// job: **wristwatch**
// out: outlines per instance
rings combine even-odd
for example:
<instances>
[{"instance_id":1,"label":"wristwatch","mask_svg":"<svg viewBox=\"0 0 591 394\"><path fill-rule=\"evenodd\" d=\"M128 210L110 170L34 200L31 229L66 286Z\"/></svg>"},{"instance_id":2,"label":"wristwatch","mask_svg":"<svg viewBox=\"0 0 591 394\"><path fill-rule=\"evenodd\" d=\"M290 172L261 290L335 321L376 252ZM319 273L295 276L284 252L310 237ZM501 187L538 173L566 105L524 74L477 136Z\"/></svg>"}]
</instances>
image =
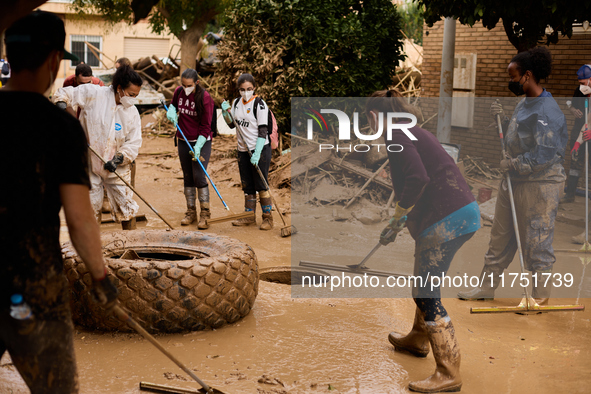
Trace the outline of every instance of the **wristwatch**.
<instances>
[{"instance_id":1,"label":"wristwatch","mask_svg":"<svg viewBox=\"0 0 591 394\"><path fill-rule=\"evenodd\" d=\"M568 100L567 102L566 100L566 104L569 109L570 109L572 105L572 101Z\"/></svg>"}]
</instances>

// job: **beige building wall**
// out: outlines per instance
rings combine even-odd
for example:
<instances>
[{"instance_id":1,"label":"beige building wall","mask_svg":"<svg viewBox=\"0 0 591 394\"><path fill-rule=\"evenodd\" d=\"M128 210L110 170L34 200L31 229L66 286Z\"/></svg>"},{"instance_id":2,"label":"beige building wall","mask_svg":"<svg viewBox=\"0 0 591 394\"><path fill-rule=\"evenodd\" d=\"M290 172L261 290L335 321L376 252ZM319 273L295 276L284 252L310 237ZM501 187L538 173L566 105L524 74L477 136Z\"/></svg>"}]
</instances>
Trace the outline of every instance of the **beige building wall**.
<instances>
[{"instance_id":1,"label":"beige building wall","mask_svg":"<svg viewBox=\"0 0 591 394\"><path fill-rule=\"evenodd\" d=\"M105 22L98 16L88 20L83 20L73 13L68 1L50 1L42 5L39 9L55 13L62 17L65 23L66 35L65 49L71 50L71 35L85 35L100 36L102 40L102 52L101 59L104 63L92 69L101 70L111 68L117 58L126 57L125 50L129 53L143 53L143 56L151 56L155 54L159 56L167 56L170 49L174 46L172 57L180 48L180 42L173 34L156 34L152 32L149 24L144 20L135 25L130 26L122 21L114 26ZM62 61L59 74L55 86L60 86L65 77L74 74L75 70L70 61ZM158 48L162 51L166 47L166 53L155 53L151 50ZM167 45L149 45L155 42L162 44L163 40ZM131 62L138 60L136 55L135 59L130 57ZM133 48L136 44L135 39L139 48ZM156 39L159 41L148 41Z\"/></svg>"}]
</instances>

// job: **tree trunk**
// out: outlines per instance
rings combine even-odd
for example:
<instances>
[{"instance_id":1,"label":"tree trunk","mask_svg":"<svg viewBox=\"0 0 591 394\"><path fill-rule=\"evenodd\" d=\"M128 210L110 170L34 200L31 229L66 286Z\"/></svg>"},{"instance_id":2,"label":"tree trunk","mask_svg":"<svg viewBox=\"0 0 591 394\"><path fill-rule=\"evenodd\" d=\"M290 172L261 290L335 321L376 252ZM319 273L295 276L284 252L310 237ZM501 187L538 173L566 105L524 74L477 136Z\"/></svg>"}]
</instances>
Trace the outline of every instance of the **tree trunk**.
<instances>
[{"instance_id":1,"label":"tree trunk","mask_svg":"<svg viewBox=\"0 0 591 394\"><path fill-rule=\"evenodd\" d=\"M210 10L210 11L196 17L192 25L182 33L178 37L181 43L181 74L185 69L190 68L195 69L196 65L196 59L198 52L198 44L200 39L203 34L207 24L215 15L215 10Z\"/></svg>"}]
</instances>

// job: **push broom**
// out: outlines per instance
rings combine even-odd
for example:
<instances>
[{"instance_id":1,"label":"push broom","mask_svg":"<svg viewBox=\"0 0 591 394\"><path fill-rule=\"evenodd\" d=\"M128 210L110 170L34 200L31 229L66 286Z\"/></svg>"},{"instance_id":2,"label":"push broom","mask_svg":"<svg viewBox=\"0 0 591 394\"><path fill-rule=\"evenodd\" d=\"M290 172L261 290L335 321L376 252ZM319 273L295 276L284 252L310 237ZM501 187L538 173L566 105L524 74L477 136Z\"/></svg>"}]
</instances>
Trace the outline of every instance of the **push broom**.
<instances>
[{"instance_id":1,"label":"push broom","mask_svg":"<svg viewBox=\"0 0 591 394\"><path fill-rule=\"evenodd\" d=\"M182 131L177 122L176 127L177 129L187 144L193 155L210 182L216 193L222 202L226 210L231 212L228 206L221 195L217 188L215 184L206 170L199 157L195 157L195 151L193 147L189 142L185 135ZM238 214L233 214L223 217L224 218L210 219L206 220L207 224L210 224L243 218L249 217L255 214L252 212L246 212ZM168 107L162 99L161 102L164 107L166 111L168 111Z\"/></svg>"},{"instance_id":2,"label":"push broom","mask_svg":"<svg viewBox=\"0 0 591 394\"><path fill-rule=\"evenodd\" d=\"M271 197L273 204L278 212L284 226L281 229L281 237L288 237L297 232L297 229L292 225L287 225L285 220L272 194L268 183L258 165L259 164L255 164L255 167L266 189ZM241 126L236 122L234 122L240 138L246 147L247 146ZM247 147L247 151L250 157L253 155ZM230 117L232 116L230 113Z\"/></svg>"},{"instance_id":3,"label":"push broom","mask_svg":"<svg viewBox=\"0 0 591 394\"><path fill-rule=\"evenodd\" d=\"M509 312L525 314L530 313L548 312L569 311L583 311L585 306L579 305L538 305L528 292L527 286L523 286L524 296L519 305L514 307L487 307L471 308L470 313L498 313ZM505 174L509 197L512 215L514 232L518 249L521 273L525 277L525 268L522 248L517 220L515 204L510 175L508 171ZM500 116L498 113L496 117L499 136L501 144L503 157L506 157L506 152L501 120Z\"/></svg>"}]
</instances>

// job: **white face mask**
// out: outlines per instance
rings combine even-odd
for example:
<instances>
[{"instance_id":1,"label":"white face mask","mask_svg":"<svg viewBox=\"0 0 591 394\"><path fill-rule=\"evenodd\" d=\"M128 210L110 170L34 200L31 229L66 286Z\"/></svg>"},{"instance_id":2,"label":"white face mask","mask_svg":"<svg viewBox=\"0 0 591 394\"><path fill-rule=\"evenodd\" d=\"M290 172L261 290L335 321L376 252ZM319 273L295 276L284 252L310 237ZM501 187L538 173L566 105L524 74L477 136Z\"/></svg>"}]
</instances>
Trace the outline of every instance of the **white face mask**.
<instances>
[{"instance_id":1,"label":"white face mask","mask_svg":"<svg viewBox=\"0 0 591 394\"><path fill-rule=\"evenodd\" d=\"M183 87L184 91L186 95L187 96L188 96L194 91L195 87L196 86L191 86L193 87Z\"/></svg>"},{"instance_id":2,"label":"white face mask","mask_svg":"<svg viewBox=\"0 0 591 394\"><path fill-rule=\"evenodd\" d=\"M125 95L118 94L120 95L120 101L124 108L129 108L136 104L137 100L135 97L132 97Z\"/></svg>"},{"instance_id":3,"label":"white face mask","mask_svg":"<svg viewBox=\"0 0 591 394\"><path fill-rule=\"evenodd\" d=\"M247 91L243 92L240 92L240 94L244 101L247 102L251 99L254 93L254 91Z\"/></svg>"},{"instance_id":4,"label":"white face mask","mask_svg":"<svg viewBox=\"0 0 591 394\"><path fill-rule=\"evenodd\" d=\"M591 94L591 87L587 85L580 85L579 88L582 94L587 95Z\"/></svg>"}]
</instances>

